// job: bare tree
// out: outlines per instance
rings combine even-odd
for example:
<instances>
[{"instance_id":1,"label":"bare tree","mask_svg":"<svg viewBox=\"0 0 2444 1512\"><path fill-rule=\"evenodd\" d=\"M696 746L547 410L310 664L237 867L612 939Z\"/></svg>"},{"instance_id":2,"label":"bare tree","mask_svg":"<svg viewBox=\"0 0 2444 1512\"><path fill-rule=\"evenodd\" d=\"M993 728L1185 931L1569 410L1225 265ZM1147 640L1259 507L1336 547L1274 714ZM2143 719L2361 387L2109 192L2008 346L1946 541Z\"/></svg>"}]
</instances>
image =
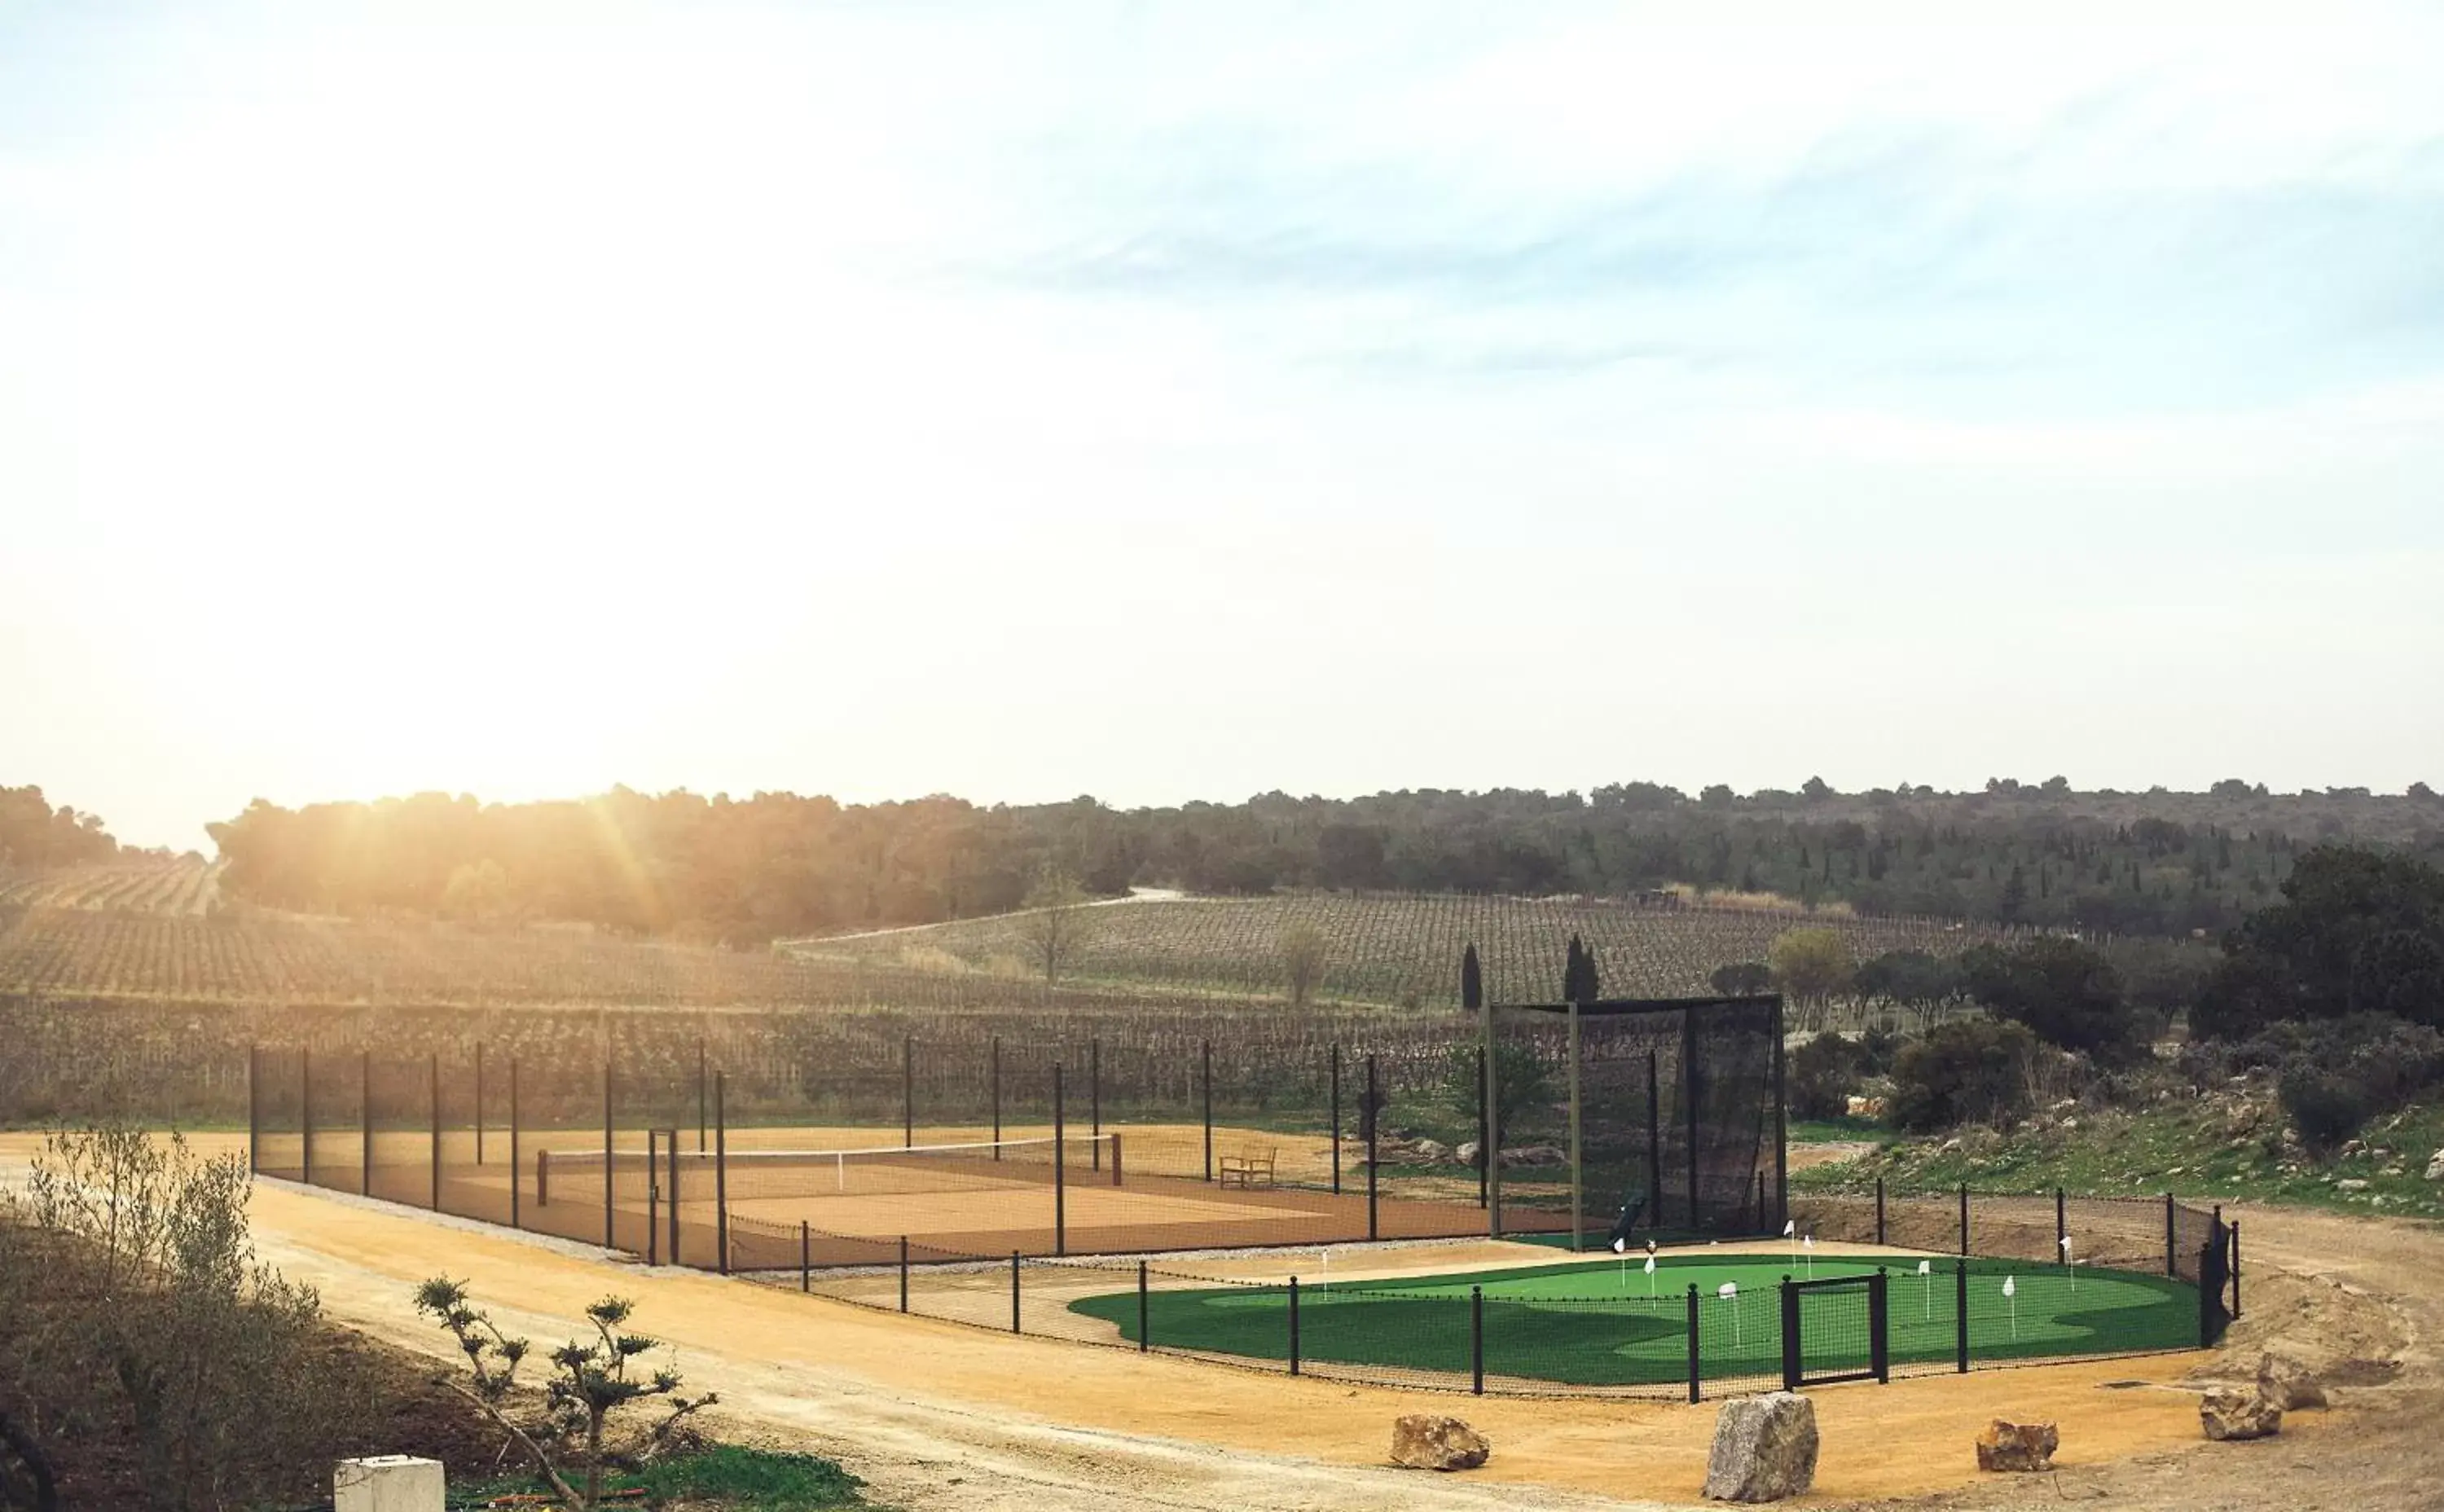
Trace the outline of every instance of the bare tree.
<instances>
[{"instance_id":1,"label":"bare tree","mask_svg":"<svg viewBox=\"0 0 2444 1512\"><path fill-rule=\"evenodd\" d=\"M1300 1008L1305 1006L1312 990L1321 979L1326 959L1326 943L1321 931L1311 925L1300 923L1284 930L1278 946L1291 1007Z\"/></svg>"},{"instance_id":2,"label":"bare tree","mask_svg":"<svg viewBox=\"0 0 2444 1512\"><path fill-rule=\"evenodd\" d=\"M1045 870L1025 898L1025 911L1016 921L1022 937L1027 940L1048 986L1056 982L1063 971L1073 967L1093 931L1092 905L1087 895L1069 873L1057 867Z\"/></svg>"},{"instance_id":3,"label":"bare tree","mask_svg":"<svg viewBox=\"0 0 2444 1512\"><path fill-rule=\"evenodd\" d=\"M558 1372L546 1385L545 1422L529 1427L511 1416L517 1369L529 1352L528 1340L507 1336L485 1312L471 1305L464 1283L437 1277L420 1283L415 1294L416 1307L452 1334L470 1363L474 1384L450 1381L451 1388L485 1411L532 1461L569 1512L589 1512L601 1503L606 1420L620 1408L657 1397L668 1398L671 1410L652 1429L636 1458L641 1464L660 1455L684 1419L719 1400L713 1392L692 1398L679 1395L680 1376L667 1367L647 1377L630 1374L629 1361L657 1347L657 1340L620 1332L633 1310L627 1300L608 1296L585 1310L598 1337L594 1343L569 1341L549 1355ZM569 1445L567 1467L553 1451L554 1445Z\"/></svg>"}]
</instances>

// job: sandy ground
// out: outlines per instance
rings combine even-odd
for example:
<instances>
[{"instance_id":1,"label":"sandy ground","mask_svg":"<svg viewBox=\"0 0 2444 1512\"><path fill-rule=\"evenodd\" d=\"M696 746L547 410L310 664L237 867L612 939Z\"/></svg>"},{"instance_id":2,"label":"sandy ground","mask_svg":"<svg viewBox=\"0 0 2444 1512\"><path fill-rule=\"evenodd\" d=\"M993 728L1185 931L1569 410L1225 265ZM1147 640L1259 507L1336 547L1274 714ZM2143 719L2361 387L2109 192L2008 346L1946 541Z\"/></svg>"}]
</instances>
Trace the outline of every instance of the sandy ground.
<instances>
[{"instance_id":1,"label":"sandy ground","mask_svg":"<svg viewBox=\"0 0 2444 1512\"><path fill-rule=\"evenodd\" d=\"M436 1271L465 1279L509 1325L542 1341L575 1336L582 1306L611 1290L636 1300L640 1325L671 1344L692 1385L719 1390L729 1433L841 1457L887 1503L911 1509L1312 1508L1686 1505L1697 1501L1714 1409L1640 1402L1472 1398L1279 1376L886 1315L724 1278L630 1264L578 1245L263 1181L254 1196L255 1235L266 1259L320 1289L333 1318L442 1358L444 1337L413 1315L409 1287ZM2079 1500L2155 1509L2444 1505L2444 1392L2434 1383L2444 1236L2424 1227L2267 1210L2245 1213L2247 1312L2227 1360L2196 1355L2007 1370L1813 1392L1824 1441L1813 1505L1889 1502L1981 1507ZM2251 1446L2200 1443L2191 1376L2246 1365L2270 1340L2345 1372L2336 1412L2294 1415L2281 1438ZM1433 1477L1382 1466L1392 1417L1412 1411L1457 1412L1489 1433L1496 1448L1490 1466L1465 1477ZM2064 1442L2056 1477L1979 1479L1969 1446L1976 1428L1991 1415L2056 1420ZM1551 1259L1551 1252L1484 1243L1349 1256L1349 1275ZM0 1180L20 1168L33 1136L0 1134ZM1285 1267L1279 1257L1224 1263L1258 1277Z\"/></svg>"}]
</instances>

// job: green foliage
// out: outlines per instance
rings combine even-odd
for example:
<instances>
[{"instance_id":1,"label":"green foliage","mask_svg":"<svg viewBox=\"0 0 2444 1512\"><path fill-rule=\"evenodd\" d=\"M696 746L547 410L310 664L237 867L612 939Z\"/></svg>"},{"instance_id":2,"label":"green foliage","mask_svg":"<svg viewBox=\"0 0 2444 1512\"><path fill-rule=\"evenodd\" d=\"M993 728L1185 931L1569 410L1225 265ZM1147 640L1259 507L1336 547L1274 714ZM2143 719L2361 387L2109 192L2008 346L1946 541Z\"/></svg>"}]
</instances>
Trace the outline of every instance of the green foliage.
<instances>
[{"instance_id":1,"label":"green foliage","mask_svg":"<svg viewBox=\"0 0 2444 1512\"><path fill-rule=\"evenodd\" d=\"M1292 1008L1303 1008L1322 975L1327 958L1327 944L1322 932L1311 925L1301 923L1287 928L1281 936L1280 950L1285 983Z\"/></svg>"},{"instance_id":2,"label":"green foliage","mask_svg":"<svg viewBox=\"0 0 2444 1512\"><path fill-rule=\"evenodd\" d=\"M1772 968L1764 962L1748 961L1734 963L1715 968L1709 977L1710 984L1717 993L1726 996L1761 996L1771 988L1773 981Z\"/></svg>"},{"instance_id":3,"label":"green foliage","mask_svg":"<svg viewBox=\"0 0 2444 1512\"><path fill-rule=\"evenodd\" d=\"M2280 1099L2305 1145L2315 1153L2328 1154L2359 1133L2377 1111L2372 1097L2361 1088L2342 1079L2303 1066L2285 1072L2280 1082Z\"/></svg>"},{"instance_id":4,"label":"green foliage","mask_svg":"<svg viewBox=\"0 0 2444 1512\"><path fill-rule=\"evenodd\" d=\"M1859 1044L1829 1029L1817 1035L1790 1052L1786 1071L1788 1113L1792 1117L1810 1120L1831 1119L1847 1114L1846 1097L1856 1090L1865 1066L1865 1055Z\"/></svg>"},{"instance_id":5,"label":"green foliage","mask_svg":"<svg viewBox=\"0 0 2444 1512\"><path fill-rule=\"evenodd\" d=\"M1508 1037L1497 1037L1494 1058L1497 1097L1503 1119L1502 1136L1509 1141L1542 1126L1557 1095L1551 1067L1528 1044ZM1458 1043L1447 1051L1440 1098L1463 1126L1473 1126L1483 1102L1477 1045Z\"/></svg>"},{"instance_id":6,"label":"green foliage","mask_svg":"<svg viewBox=\"0 0 2444 1512\"><path fill-rule=\"evenodd\" d=\"M2192 1017L2192 1029L2202 1037L2235 1040L2283 1018L2331 1019L2353 1013L2382 1012L2444 1025L2444 872L2405 856L2344 847L2322 847L2305 854L2282 887L2284 900L2257 912L2227 939L2228 960L2211 978Z\"/></svg>"},{"instance_id":7,"label":"green foliage","mask_svg":"<svg viewBox=\"0 0 2444 1512\"><path fill-rule=\"evenodd\" d=\"M104 831L101 818L63 805L53 808L39 786L0 787L0 875L15 869L29 872L108 861L120 852L117 841Z\"/></svg>"},{"instance_id":8,"label":"green foliage","mask_svg":"<svg viewBox=\"0 0 2444 1512\"><path fill-rule=\"evenodd\" d=\"M2045 935L2009 948L1978 947L1962 957L1961 968L1970 995L2000 1017L2025 1024L2040 1038L2060 1047L2087 1052L2105 1064L2128 1063L2145 1053L2150 1028L2124 1004L2120 977L2101 954L2079 941Z\"/></svg>"},{"instance_id":9,"label":"green foliage","mask_svg":"<svg viewBox=\"0 0 2444 1512\"><path fill-rule=\"evenodd\" d=\"M2035 1036L2021 1023L1971 1018L1942 1024L1900 1051L1892 1073L1895 1086L1887 1113L1898 1128L1927 1132L1968 1122L1994 1123L2024 1111L2028 1103L2030 1069L2043 1049Z\"/></svg>"},{"instance_id":10,"label":"green foliage","mask_svg":"<svg viewBox=\"0 0 2444 1512\"><path fill-rule=\"evenodd\" d=\"M605 1497L641 1491L645 1506L717 1506L723 1512L825 1512L829 1509L862 1505L860 1480L831 1461L807 1455L731 1446L716 1446L698 1452L670 1455L637 1469L606 1472L602 1483ZM479 1504L512 1496L553 1493L548 1482L523 1474L482 1484L467 1492Z\"/></svg>"}]
</instances>

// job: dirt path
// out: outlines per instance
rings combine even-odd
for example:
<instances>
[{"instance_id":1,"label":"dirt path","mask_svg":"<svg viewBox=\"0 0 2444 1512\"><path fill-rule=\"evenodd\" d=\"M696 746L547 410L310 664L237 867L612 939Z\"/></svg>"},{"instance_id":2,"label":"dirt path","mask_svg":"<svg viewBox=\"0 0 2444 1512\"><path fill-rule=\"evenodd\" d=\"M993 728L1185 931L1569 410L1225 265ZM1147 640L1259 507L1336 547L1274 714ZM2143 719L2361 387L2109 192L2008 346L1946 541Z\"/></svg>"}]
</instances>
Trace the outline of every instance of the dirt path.
<instances>
[{"instance_id":1,"label":"dirt path","mask_svg":"<svg viewBox=\"0 0 2444 1512\"><path fill-rule=\"evenodd\" d=\"M721 1392L726 1432L841 1457L888 1503L918 1512L1048 1512L1118 1506L1225 1509L1684 1506L1698 1500L1713 1406L1458 1397L1299 1379L885 1315L722 1278L616 1263L588 1248L267 1182L257 1185L254 1226L265 1258L321 1290L334 1318L443 1358L441 1335L412 1314L408 1287L435 1271L460 1277L512 1327L545 1342L575 1335L582 1306L609 1290L635 1299L643 1328L672 1343L692 1384ZM1944 1376L1815 1392L1824 1442L1816 1503L2050 1504L2066 1498L2146 1508L2434 1506L2444 1482L2444 1394L2435 1385L2433 1340L2444 1337L2444 1238L2426 1228L2299 1214L2246 1213L2244 1350L2276 1338L2317 1357L2397 1355L2408 1365L2398 1380L2343 1389L2343 1411L2296 1418L2282 1438L2256 1446L2203 1446L2182 1375L2212 1360L2195 1355ZM1381 1468L1391 1418L1407 1411L1455 1411L1487 1430L1496 1447L1491 1466L1462 1480ZM2063 1473L2032 1484L1976 1481L1967 1445L1990 1415L2051 1418L2063 1424ZM0 1135L0 1179L8 1179L33 1141ZM2340 1286L2277 1273L2324 1269Z\"/></svg>"}]
</instances>

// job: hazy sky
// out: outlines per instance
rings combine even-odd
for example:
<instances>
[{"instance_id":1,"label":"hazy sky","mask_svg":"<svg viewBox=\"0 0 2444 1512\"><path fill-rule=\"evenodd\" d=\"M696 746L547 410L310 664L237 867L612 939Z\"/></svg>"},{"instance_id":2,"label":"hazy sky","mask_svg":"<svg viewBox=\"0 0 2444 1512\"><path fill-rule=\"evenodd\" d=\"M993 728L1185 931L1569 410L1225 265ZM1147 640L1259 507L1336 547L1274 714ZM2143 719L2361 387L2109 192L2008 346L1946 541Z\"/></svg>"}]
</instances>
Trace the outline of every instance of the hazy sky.
<instances>
[{"instance_id":1,"label":"hazy sky","mask_svg":"<svg viewBox=\"0 0 2444 1512\"><path fill-rule=\"evenodd\" d=\"M1978 784L1996 773L2112 786L2444 783L2444 11L2317 7L2323 26L2267 29L2235 10L2030 6L2024 28L1842 6L1839 25L1683 26L1713 6L836 6L0 4L0 778L103 813L122 839L184 845L241 805L438 788L512 799L633 786L1141 802L1429 785Z\"/></svg>"}]
</instances>

